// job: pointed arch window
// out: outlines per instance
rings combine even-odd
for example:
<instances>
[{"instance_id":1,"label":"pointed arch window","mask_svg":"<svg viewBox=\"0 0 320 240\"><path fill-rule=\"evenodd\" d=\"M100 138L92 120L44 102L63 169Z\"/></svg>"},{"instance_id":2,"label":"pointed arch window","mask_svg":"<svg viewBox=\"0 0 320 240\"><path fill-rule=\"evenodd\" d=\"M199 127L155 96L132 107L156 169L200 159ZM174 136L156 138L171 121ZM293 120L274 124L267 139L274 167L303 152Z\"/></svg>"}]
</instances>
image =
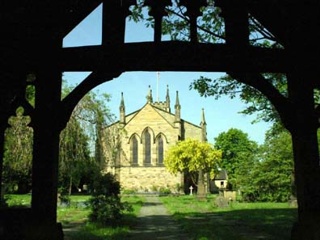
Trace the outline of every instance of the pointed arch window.
<instances>
[{"instance_id":1,"label":"pointed arch window","mask_svg":"<svg viewBox=\"0 0 320 240\"><path fill-rule=\"evenodd\" d=\"M151 164L151 133L150 135L149 131L145 131L144 134L144 163L147 164Z\"/></svg>"},{"instance_id":2,"label":"pointed arch window","mask_svg":"<svg viewBox=\"0 0 320 240\"><path fill-rule=\"evenodd\" d=\"M159 165L162 165L163 163L164 154L162 153L164 153L163 140L162 136L160 136L159 138L158 136L157 143L157 161Z\"/></svg>"},{"instance_id":3,"label":"pointed arch window","mask_svg":"<svg viewBox=\"0 0 320 240\"><path fill-rule=\"evenodd\" d=\"M131 145L132 153L131 158L132 156L132 161L131 161L133 165L137 165L138 163L138 141L136 136L134 136L131 141Z\"/></svg>"}]
</instances>

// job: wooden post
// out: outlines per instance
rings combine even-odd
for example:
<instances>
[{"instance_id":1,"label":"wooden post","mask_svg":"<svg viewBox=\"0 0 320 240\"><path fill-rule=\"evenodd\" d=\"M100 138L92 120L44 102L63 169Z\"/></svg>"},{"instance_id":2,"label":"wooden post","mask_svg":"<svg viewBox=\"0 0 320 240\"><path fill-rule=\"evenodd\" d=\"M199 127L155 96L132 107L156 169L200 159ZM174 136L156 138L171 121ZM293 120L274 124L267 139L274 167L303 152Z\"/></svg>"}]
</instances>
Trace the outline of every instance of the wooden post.
<instances>
[{"instance_id":1,"label":"wooden post","mask_svg":"<svg viewBox=\"0 0 320 240\"><path fill-rule=\"evenodd\" d=\"M167 12L165 10L166 6L172 5L171 0L146 0L144 3L145 6L149 6L150 8L149 15L155 18L154 27L154 42L158 43L161 42L162 34L162 20L163 16L167 16Z\"/></svg>"},{"instance_id":2,"label":"wooden post","mask_svg":"<svg viewBox=\"0 0 320 240\"><path fill-rule=\"evenodd\" d=\"M297 191L298 207L298 220L293 227L292 232L292 240L301 239L320 240L320 178L319 151L317 142L317 131L319 124L314 108L313 87L304 82L317 77L316 73L299 71L292 70L292 73L287 75L288 79L289 99L294 105L294 114L290 121L287 124L292 136L292 140L295 166L294 168L295 176L295 183Z\"/></svg>"},{"instance_id":3,"label":"wooden post","mask_svg":"<svg viewBox=\"0 0 320 240\"><path fill-rule=\"evenodd\" d=\"M63 43L57 39L47 38L43 50L42 58L43 62L36 71L36 83L35 110L32 122L34 130L33 162L32 171L32 205L33 219L31 236L37 239L60 239L61 230L57 228L56 220L57 202L58 163L59 157L59 137L61 129L59 114L60 108L62 73L58 66L58 54Z\"/></svg>"},{"instance_id":4,"label":"wooden post","mask_svg":"<svg viewBox=\"0 0 320 240\"><path fill-rule=\"evenodd\" d=\"M229 0L217 0L216 5L222 9L222 14L221 14L225 21L226 44L230 46L232 49L236 49L237 51L241 51L241 54L247 50L245 48L249 46L249 25L248 16L247 1Z\"/></svg>"},{"instance_id":5,"label":"wooden post","mask_svg":"<svg viewBox=\"0 0 320 240\"><path fill-rule=\"evenodd\" d=\"M194 43L196 43L198 42L197 23L197 18L202 14L200 11L201 7L207 6L207 1L203 0L180 0L179 6L180 5L185 6L187 9L185 15L189 17L190 27L190 41Z\"/></svg>"}]
</instances>

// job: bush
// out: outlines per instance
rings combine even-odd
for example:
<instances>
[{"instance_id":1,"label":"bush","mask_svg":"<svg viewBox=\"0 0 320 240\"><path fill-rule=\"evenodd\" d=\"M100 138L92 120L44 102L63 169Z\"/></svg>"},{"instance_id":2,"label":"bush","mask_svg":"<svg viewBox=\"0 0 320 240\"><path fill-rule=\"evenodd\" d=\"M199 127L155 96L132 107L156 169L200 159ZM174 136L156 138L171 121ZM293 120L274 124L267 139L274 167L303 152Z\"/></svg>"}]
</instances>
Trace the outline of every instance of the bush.
<instances>
[{"instance_id":1,"label":"bush","mask_svg":"<svg viewBox=\"0 0 320 240\"><path fill-rule=\"evenodd\" d=\"M167 195L171 194L171 190L168 188L160 187L159 192L161 195Z\"/></svg>"},{"instance_id":2,"label":"bush","mask_svg":"<svg viewBox=\"0 0 320 240\"><path fill-rule=\"evenodd\" d=\"M94 187L93 194L98 196L100 195L111 196L118 196L116 195L120 194L120 184L111 173L108 173L104 175L98 175L95 179L93 183L93 189Z\"/></svg>"},{"instance_id":3,"label":"bush","mask_svg":"<svg viewBox=\"0 0 320 240\"><path fill-rule=\"evenodd\" d=\"M109 196L100 195L92 197L89 201L89 204L91 207L92 212L89 216L89 221L94 222L104 225L112 226L120 224L123 214L124 211L132 211L132 207L127 202L123 203L121 202L119 197L115 196Z\"/></svg>"},{"instance_id":4,"label":"bush","mask_svg":"<svg viewBox=\"0 0 320 240\"><path fill-rule=\"evenodd\" d=\"M133 189L124 189L123 191L122 189L122 194L129 194L127 195L132 194L136 194L137 190Z\"/></svg>"},{"instance_id":5,"label":"bush","mask_svg":"<svg viewBox=\"0 0 320 240\"><path fill-rule=\"evenodd\" d=\"M91 209L91 212L89 216L89 221L97 223L104 225L118 225L122 218L124 211L133 211L132 206L125 202L121 202L119 195L120 191L120 185L118 181L114 177L114 176L109 173L105 175L101 175L97 177L94 183L94 192L92 198L88 199L88 204Z\"/></svg>"}]
</instances>

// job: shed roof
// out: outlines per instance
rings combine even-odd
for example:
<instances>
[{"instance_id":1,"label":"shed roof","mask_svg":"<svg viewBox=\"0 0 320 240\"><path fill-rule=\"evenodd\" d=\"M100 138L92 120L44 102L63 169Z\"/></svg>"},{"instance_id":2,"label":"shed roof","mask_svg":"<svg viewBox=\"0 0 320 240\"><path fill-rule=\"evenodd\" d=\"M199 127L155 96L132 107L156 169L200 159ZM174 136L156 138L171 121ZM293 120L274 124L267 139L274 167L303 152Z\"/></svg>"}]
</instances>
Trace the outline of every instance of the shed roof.
<instances>
[{"instance_id":1,"label":"shed roof","mask_svg":"<svg viewBox=\"0 0 320 240\"><path fill-rule=\"evenodd\" d=\"M214 177L214 180L227 180L228 179L227 172L227 171L223 169L221 170L220 170L218 174Z\"/></svg>"}]
</instances>

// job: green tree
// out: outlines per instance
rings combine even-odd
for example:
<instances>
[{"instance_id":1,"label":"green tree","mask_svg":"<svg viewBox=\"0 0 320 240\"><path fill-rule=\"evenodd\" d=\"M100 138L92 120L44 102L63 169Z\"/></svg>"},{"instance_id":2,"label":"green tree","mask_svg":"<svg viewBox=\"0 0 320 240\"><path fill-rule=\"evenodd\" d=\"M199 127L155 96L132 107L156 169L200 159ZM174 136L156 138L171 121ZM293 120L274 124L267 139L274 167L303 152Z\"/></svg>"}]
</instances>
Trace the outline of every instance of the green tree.
<instances>
[{"instance_id":1,"label":"green tree","mask_svg":"<svg viewBox=\"0 0 320 240\"><path fill-rule=\"evenodd\" d=\"M216 79L200 76L200 78L195 80L190 84L190 89L198 90L200 96L207 97L214 97L216 100L223 96L227 96L232 99L237 97L243 102L245 103L245 107L240 113L249 115L256 114L256 118L253 122L263 121L268 122L280 122L280 117L274 106L265 95L264 95L258 90L251 86L247 84L242 83L233 78L229 75L225 75L221 77ZM285 75L281 74L262 74L279 92L283 96L287 96L287 84Z\"/></svg>"},{"instance_id":2,"label":"green tree","mask_svg":"<svg viewBox=\"0 0 320 240\"><path fill-rule=\"evenodd\" d=\"M3 174L3 181L8 192L19 191L17 192L24 193L31 191L31 177L32 155L32 148L33 140L32 142L33 132L32 128L28 126L30 119L28 116L24 116L23 113L24 112L23 108L18 108L15 116L10 118L9 121L10 127L6 130L5 135L4 153Z\"/></svg>"},{"instance_id":3,"label":"green tree","mask_svg":"<svg viewBox=\"0 0 320 240\"><path fill-rule=\"evenodd\" d=\"M94 92L87 93L76 106L72 113L69 121L65 129L61 132L60 143L60 171L61 189L68 189L67 193L71 194L72 187L74 186L80 189L82 184L89 184L93 182L93 177L103 168L104 156L101 149L101 137L100 137L103 127L108 120L112 119L112 115L106 106L105 103L109 101L109 95L105 94L100 95ZM66 96L70 91L72 87L66 86L62 95Z\"/></svg>"},{"instance_id":4,"label":"green tree","mask_svg":"<svg viewBox=\"0 0 320 240\"><path fill-rule=\"evenodd\" d=\"M210 143L206 142L200 142L199 140L191 139L187 139L183 141L178 141L176 145L171 146L166 153L164 164L168 171L173 174L182 173L186 173L190 174L191 178L193 179L194 183L198 185L198 194L199 192L199 186L203 187L205 178L204 179L204 174L207 173L213 176L217 169L222 155L221 151L214 149ZM205 189L200 189L203 191ZM198 181L195 180L198 178Z\"/></svg>"},{"instance_id":5,"label":"green tree","mask_svg":"<svg viewBox=\"0 0 320 240\"><path fill-rule=\"evenodd\" d=\"M17 191L21 193L25 193L31 191L31 173L32 159L33 137L33 129L29 126L30 122L30 118L29 115L34 105L34 99L35 89L33 85L28 85L25 92L25 102L23 103L23 107L21 106L16 109L16 115L9 118L8 122L9 124L5 134L4 150L3 173L3 182L7 191L10 192ZM30 84L33 80L33 76L29 75L27 80Z\"/></svg>"},{"instance_id":6,"label":"green tree","mask_svg":"<svg viewBox=\"0 0 320 240\"><path fill-rule=\"evenodd\" d=\"M60 173L60 187L71 192L71 186L79 187L80 183L88 183L93 181L92 178L103 167L104 157L103 153L99 155L101 146L96 143L101 143L100 134L103 128L108 122L113 121L113 117L106 105L110 98L109 94L99 94L96 92L90 92L82 98L73 111L66 128L61 132L60 139L60 163L59 167ZM33 136L32 123L29 127L30 117L26 116L32 111L34 104L35 89L32 85L28 85L25 96L26 101L23 106L18 108L15 115L9 119L9 126L5 134L3 173L4 182L9 191L16 189L21 192L30 191L31 187L32 152ZM62 96L65 97L71 92L72 87L65 85L62 90ZM31 74L27 82L33 82Z\"/></svg>"},{"instance_id":7,"label":"green tree","mask_svg":"<svg viewBox=\"0 0 320 240\"><path fill-rule=\"evenodd\" d=\"M266 139L261 149L261 157L259 162L254 167L252 171L248 176L246 184L242 188L244 198L253 201L269 201L284 202L288 201L291 196L295 195L294 179L293 178L294 174L293 163L293 153L292 149L291 136L286 130L282 129L282 131L276 131L272 128L266 135Z\"/></svg>"},{"instance_id":8,"label":"green tree","mask_svg":"<svg viewBox=\"0 0 320 240\"><path fill-rule=\"evenodd\" d=\"M256 155L258 151L258 146L256 142L250 140L247 134L238 129L232 128L225 132L221 132L215 139L215 148L222 151L222 159L220 165L221 168L226 170L228 174L228 189L239 189L256 163L257 162Z\"/></svg>"},{"instance_id":9,"label":"green tree","mask_svg":"<svg viewBox=\"0 0 320 240\"><path fill-rule=\"evenodd\" d=\"M60 137L60 150L59 159L60 163L59 167L60 181L61 187L68 190L68 194L70 195L72 190L72 186L79 187L80 181L84 172L83 170L88 166L85 165L90 165L91 158L88 143L88 136L87 136L77 120L72 116L65 129L61 132Z\"/></svg>"}]
</instances>

